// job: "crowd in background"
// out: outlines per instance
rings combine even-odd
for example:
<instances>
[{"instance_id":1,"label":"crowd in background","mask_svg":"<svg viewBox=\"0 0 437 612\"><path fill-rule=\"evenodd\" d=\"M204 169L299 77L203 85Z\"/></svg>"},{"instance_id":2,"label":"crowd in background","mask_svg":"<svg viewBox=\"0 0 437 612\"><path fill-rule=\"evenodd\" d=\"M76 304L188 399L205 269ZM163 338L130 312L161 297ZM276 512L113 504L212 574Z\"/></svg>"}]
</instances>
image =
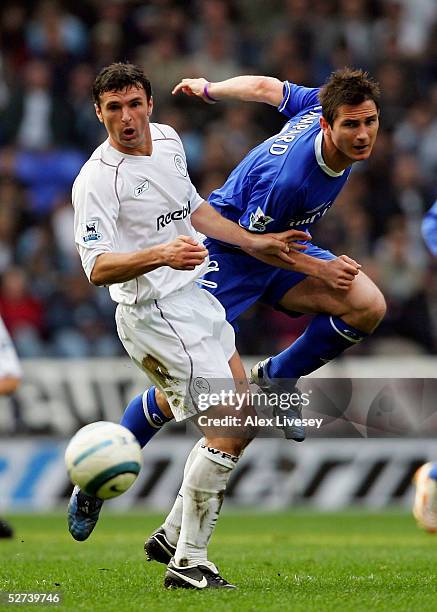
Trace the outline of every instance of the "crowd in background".
<instances>
[{"instance_id":1,"label":"crowd in background","mask_svg":"<svg viewBox=\"0 0 437 612\"><path fill-rule=\"evenodd\" d=\"M116 0L41 0L37 2L14 0L0 7L0 311L22 357L85 357L124 354L113 325L114 306L107 291L89 284L82 270L73 240L73 213L70 201L71 185L83 162L107 135L95 116L90 93L95 73L112 61L127 60L140 64L152 81L155 104L153 120L175 126L183 139L192 180L204 198L219 185L250 148L282 127L285 120L275 109L260 104L220 103L210 107L193 98L171 96L172 87L183 77L203 76L212 82L245 73L266 74L308 86L319 86L334 69L347 65L365 68L379 81L382 92L381 127L374 153L368 162L356 165L349 181L335 205L313 233L315 243L355 258L382 289L388 302L388 313L377 335L358 349L365 352L437 352L437 264L427 252L420 236L420 220L437 196L437 3L433 0L159 0L144 2ZM247 354L271 353L288 345L308 323L305 317L293 319L257 304L240 319L239 350Z\"/></svg>"}]
</instances>

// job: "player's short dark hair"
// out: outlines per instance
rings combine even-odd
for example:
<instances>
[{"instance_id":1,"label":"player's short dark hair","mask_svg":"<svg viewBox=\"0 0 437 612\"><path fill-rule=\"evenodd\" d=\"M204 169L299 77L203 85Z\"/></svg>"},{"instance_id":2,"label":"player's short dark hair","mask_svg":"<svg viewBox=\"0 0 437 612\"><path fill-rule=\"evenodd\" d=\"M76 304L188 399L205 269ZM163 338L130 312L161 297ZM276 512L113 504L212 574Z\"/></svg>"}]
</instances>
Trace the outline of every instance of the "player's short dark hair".
<instances>
[{"instance_id":1,"label":"player's short dark hair","mask_svg":"<svg viewBox=\"0 0 437 612\"><path fill-rule=\"evenodd\" d=\"M100 107L100 96L104 93L110 91L121 91L131 87L143 87L148 101L152 95L151 83L144 73L141 68L131 63L117 62L104 67L97 76L93 84L92 92L94 103Z\"/></svg>"},{"instance_id":2,"label":"player's short dark hair","mask_svg":"<svg viewBox=\"0 0 437 612\"><path fill-rule=\"evenodd\" d=\"M380 89L378 83L370 77L368 73L360 69L343 68L333 72L322 87L319 94L319 98L322 106L322 113L327 122L332 126L337 115L338 108L342 105L357 105L367 100L373 100L379 112L379 105Z\"/></svg>"}]
</instances>

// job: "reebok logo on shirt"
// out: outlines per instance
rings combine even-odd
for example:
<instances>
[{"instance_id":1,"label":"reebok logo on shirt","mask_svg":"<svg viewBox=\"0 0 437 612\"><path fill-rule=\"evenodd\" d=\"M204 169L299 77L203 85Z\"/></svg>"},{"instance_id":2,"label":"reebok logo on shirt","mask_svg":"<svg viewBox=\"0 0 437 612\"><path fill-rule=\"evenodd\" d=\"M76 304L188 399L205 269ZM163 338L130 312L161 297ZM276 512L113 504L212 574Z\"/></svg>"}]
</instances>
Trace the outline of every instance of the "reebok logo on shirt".
<instances>
[{"instance_id":1,"label":"reebok logo on shirt","mask_svg":"<svg viewBox=\"0 0 437 612\"><path fill-rule=\"evenodd\" d=\"M185 206L180 210L178 210L161 215L158 216L156 222L156 227L157 231L166 227L170 222L178 220L182 220L186 218L190 215L191 211L190 201L188 201L186 206Z\"/></svg>"},{"instance_id":2,"label":"reebok logo on shirt","mask_svg":"<svg viewBox=\"0 0 437 612\"><path fill-rule=\"evenodd\" d=\"M146 179L137 186L134 190L134 195L137 199L141 194L149 189L150 185L149 181Z\"/></svg>"}]
</instances>

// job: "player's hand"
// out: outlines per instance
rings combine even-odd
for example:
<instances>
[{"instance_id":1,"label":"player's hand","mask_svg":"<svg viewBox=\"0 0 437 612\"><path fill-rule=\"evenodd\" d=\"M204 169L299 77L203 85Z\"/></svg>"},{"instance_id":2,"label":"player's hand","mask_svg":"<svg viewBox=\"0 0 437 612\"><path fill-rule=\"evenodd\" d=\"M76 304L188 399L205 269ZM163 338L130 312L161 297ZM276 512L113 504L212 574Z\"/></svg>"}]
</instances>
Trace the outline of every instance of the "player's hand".
<instances>
[{"instance_id":1,"label":"player's hand","mask_svg":"<svg viewBox=\"0 0 437 612\"><path fill-rule=\"evenodd\" d=\"M310 234L306 232L299 230L291 229L283 232L277 233L263 234L266 236L274 237L284 243L285 247L282 252L287 252L291 249L300 251L304 251L308 248L308 244L303 244L302 241L307 242L311 240L312 238Z\"/></svg>"},{"instance_id":2,"label":"player's hand","mask_svg":"<svg viewBox=\"0 0 437 612\"><path fill-rule=\"evenodd\" d=\"M165 264L176 270L194 270L196 266L202 264L208 255L208 251L203 245L198 243L194 238L181 235L171 242L163 245L163 256Z\"/></svg>"},{"instance_id":3,"label":"player's hand","mask_svg":"<svg viewBox=\"0 0 437 612\"><path fill-rule=\"evenodd\" d=\"M259 234L251 234L249 238L249 244L243 249L247 252L255 256L264 255L271 255L278 256L287 255L287 263L295 263L290 252L293 250L305 250L308 246L295 241L300 240L307 241L311 238L309 234L298 230L287 230L289 231L279 233Z\"/></svg>"},{"instance_id":4,"label":"player's hand","mask_svg":"<svg viewBox=\"0 0 437 612\"><path fill-rule=\"evenodd\" d=\"M348 290L359 271L361 267L355 260L345 255L341 255L335 259L326 262L323 269L323 275L322 280L324 280L328 286L335 289Z\"/></svg>"},{"instance_id":5,"label":"player's hand","mask_svg":"<svg viewBox=\"0 0 437 612\"><path fill-rule=\"evenodd\" d=\"M184 78L176 85L172 91L172 95L177 95L180 91L186 95L199 97L206 103L212 104L215 103L204 95L205 84L206 86L209 82L203 78Z\"/></svg>"}]
</instances>

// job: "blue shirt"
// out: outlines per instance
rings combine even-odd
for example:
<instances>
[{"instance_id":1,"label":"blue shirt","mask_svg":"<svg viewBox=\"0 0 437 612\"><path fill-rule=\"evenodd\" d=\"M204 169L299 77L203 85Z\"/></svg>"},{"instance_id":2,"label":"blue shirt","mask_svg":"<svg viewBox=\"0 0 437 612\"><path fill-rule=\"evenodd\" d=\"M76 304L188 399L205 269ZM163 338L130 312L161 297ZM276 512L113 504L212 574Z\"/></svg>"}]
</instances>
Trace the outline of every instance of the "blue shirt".
<instances>
[{"instance_id":1,"label":"blue shirt","mask_svg":"<svg viewBox=\"0 0 437 612\"><path fill-rule=\"evenodd\" d=\"M325 165L322 156L322 132L320 126L321 107L318 96L319 88L308 88L284 82L284 99L277 109L290 118L280 133L268 139L250 151L230 175L224 185L211 194L208 201L219 213L253 232L278 232L293 228L307 230L328 211L349 176L350 168L338 173L334 172Z\"/></svg>"},{"instance_id":2,"label":"blue shirt","mask_svg":"<svg viewBox=\"0 0 437 612\"><path fill-rule=\"evenodd\" d=\"M426 214L422 222L422 234L425 241L428 247L433 254L433 255L437 256L437 200Z\"/></svg>"}]
</instances>

